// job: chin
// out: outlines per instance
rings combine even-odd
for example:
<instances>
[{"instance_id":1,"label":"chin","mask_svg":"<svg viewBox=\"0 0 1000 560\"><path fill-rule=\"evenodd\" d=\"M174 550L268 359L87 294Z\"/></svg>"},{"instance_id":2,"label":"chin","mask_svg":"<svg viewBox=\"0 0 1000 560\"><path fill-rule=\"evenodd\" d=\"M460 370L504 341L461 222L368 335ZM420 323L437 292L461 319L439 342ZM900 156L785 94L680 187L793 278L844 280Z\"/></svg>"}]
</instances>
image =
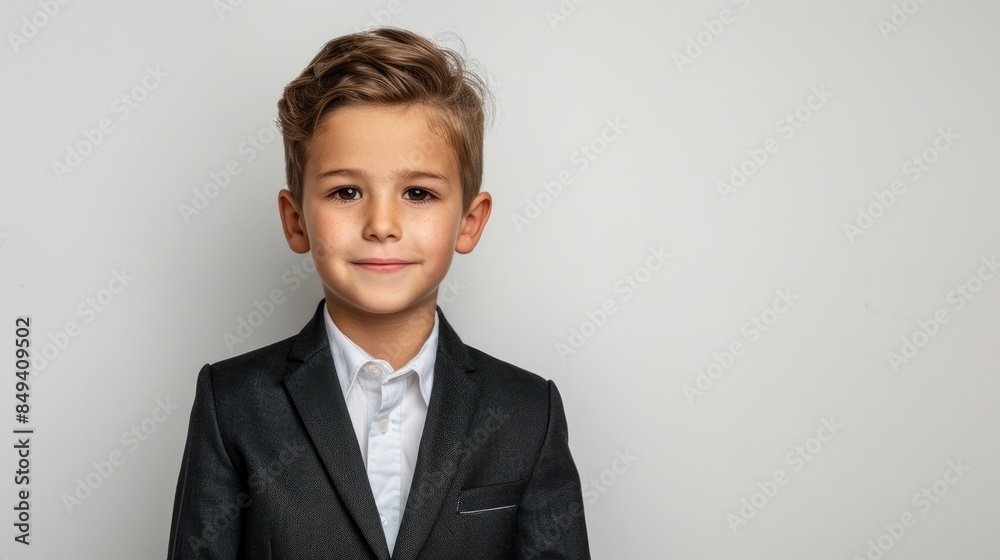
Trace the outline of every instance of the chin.
<instances>
[{"instance_id":1,"label":"chin","mask_svg":"<svg viewBox=\"0 0 1000 560\"><path fill-rule=\"evenodd\" d=\"M405 309L410 306L404 303L386 302L382 302L369 305L359 306L362 309L372 314L386 315L395 313Z\"/></svg>"},{"instance_id":2,"label":"chin","mask_svg":"<svg viewBox=\"0 0 1000 560\"><path fill-rule=\"evenodd\" d=\"M378 299L370 298L352 299L343 298L346 302L355 307L366 312L374 314L392 314L407 309L417 303L417 300L406 298L393 297Z\"/></svg>"}]
</instances>

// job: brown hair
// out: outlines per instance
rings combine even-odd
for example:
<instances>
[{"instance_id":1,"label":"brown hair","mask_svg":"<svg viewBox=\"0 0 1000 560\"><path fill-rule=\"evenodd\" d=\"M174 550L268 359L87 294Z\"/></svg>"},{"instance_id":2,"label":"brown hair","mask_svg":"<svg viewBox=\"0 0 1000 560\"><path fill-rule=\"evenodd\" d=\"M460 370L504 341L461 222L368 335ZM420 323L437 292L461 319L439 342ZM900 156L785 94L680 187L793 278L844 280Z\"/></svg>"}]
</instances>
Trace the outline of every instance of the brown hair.
<instances>
[{"instance_id":1,"label":"brown hair","mask_svg":"<svg viewBox=\"0 0 1000 560\"><path fill-rule=\"evenodd\" d=\"M278 122L284 141L287 185L297 203L302 204L303 177L310 140L326 114L341 106L374 104L426 107L434 125L443 128L445 136L456 153L462 181L463 211L468 210L471 200L479 193L482 181L486 99L490 94L484 80L474 72L457 52L437 45L416 33L397 28L381 27L339 37L327 42L298 77L286 86L278 103Z\"/></svg>"}]
</instances>

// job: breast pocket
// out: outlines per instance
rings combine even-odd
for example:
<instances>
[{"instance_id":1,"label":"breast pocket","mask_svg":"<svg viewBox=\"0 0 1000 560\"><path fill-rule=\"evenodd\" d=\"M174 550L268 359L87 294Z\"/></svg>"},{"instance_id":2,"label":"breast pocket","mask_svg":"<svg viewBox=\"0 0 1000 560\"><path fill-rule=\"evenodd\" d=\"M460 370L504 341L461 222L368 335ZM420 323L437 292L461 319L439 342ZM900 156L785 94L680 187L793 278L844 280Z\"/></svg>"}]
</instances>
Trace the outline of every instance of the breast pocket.
<instances>
[{"instance_id":1,"label":"breast pocket","mask_svg":"<svg viewBox=\"0 0 1000 560\"><path fill-rule=\"evenodd\" d=\"M508 482L484 486L471 487L460 490L457 505L457 513L463 515L479 515L513 511L517 506L523 493L526 482L522 480Z\"/></svg>"}]
</instances>

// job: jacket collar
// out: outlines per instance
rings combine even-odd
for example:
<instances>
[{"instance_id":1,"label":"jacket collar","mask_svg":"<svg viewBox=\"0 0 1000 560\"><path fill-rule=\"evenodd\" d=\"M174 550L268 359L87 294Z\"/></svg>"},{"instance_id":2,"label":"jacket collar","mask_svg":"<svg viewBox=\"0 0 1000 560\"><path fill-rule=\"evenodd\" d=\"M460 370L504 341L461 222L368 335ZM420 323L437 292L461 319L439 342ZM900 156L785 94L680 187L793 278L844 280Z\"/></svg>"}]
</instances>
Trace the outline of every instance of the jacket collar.
<instances>
[{"instance_id":1,"label":"jacket collar","mask_svg":"<svg viewBox=\"0 0 1000 560\"><path fill-rule=\"evenodd\" d=\"M389 560L389 553L377 508L331 354L323 313L325 300L321 300L311 320L294 338L282 379L330 478L368 543L379 560ZM414 475L393 554L392 560L413 560L425 542L443 504L457 470L459 448L466 439L472 419L478 407L479 389L469 376L478 367L467 348L446 319L440 307L436 306L439 329L431 397L420 442Z\"/></svg>"}]
</instances>

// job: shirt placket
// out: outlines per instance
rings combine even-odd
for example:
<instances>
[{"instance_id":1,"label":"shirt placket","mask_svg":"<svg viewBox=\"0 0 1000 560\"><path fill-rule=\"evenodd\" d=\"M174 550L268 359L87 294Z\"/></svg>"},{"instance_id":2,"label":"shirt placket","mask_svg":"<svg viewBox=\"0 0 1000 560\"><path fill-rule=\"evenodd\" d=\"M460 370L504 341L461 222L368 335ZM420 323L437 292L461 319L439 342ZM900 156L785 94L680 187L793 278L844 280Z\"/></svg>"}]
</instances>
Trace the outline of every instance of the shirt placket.
<instances>
[{"instance_id":1,"label":"shirt placket","mask_svg":"<svg viewBox=\"0 0 1000 560\"><path fill-rule=\"evenodd\" d=\"M386 365L378 362L369 362L364 367L365 374L375 381L381 396L380 403L369 425L367 470L373 493L390 550L392 550L400 522L400 517L402 466L402 452L400 427L401 415L400 404L406 385L406 376L394 374Z\"/></svg>"}]
</instances>

